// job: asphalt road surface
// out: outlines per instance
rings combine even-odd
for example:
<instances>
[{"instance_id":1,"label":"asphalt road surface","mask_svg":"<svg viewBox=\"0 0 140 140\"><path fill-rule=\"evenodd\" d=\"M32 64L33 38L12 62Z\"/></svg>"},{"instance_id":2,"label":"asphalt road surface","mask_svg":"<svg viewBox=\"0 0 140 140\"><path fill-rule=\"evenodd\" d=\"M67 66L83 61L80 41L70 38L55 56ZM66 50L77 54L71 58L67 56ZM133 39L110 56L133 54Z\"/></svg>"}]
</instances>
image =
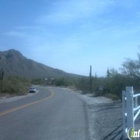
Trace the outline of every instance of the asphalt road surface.
<instances>
[{"instance_id":1,"label":"asphalt road surface","mask_svg":"<svg viewBox=\"0 0 140 140\"><path fill-rule=\"evenodd\" d=\"M59 88L51 87L43 87L37 86L38 93L33 94L32 92L33 96L27 96L19 98L6 99L6 100L0 102L0 140L89 140L88 123L88 113L85 105L83 101L70 91Z\"/></svg>"}]
</instances>

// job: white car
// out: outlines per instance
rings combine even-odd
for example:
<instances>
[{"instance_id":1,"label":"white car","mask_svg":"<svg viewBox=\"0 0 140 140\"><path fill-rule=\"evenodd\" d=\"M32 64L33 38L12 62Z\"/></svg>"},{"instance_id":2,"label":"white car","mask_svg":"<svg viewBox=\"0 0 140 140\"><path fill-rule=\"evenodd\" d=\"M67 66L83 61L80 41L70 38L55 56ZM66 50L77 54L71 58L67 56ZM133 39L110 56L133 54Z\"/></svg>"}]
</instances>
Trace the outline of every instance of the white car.
<instances>
[{"instance_id":1,"label":"white car","mask_svg":"<svg viewBox=\"0 0 140 140\"><path fill-rule=\"evenodd\" d=\"M35 93L36 91L37 90L33 87L32 86L29 90L29 93Z\"/></svg>"}]
</instances>

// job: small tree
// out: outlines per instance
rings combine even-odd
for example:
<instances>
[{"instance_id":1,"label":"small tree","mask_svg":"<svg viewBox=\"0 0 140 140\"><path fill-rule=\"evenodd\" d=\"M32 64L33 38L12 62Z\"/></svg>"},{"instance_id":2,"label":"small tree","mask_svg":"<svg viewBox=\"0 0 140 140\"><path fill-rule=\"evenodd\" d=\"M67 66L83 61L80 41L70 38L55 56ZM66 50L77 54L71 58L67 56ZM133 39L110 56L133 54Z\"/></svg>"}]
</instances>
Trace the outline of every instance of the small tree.
<instances>
[{"instance_id":1,"label":"small tree","mask_svg":"<svg viewBox=\"0 0 140 140\"><path fill-rule=\"evenodd\" d=\"M129 82L129 83L126 84L132 86L136 89L134 90L138 90L139 92L140 88L139 86L140 84L140 55L138 52L137 56L138 54L138 59L136 60L131 59L127 58L125 62L123 63L121 68L120 69L122 73L122 74L126 76Z\"/></svg>"},{"instance_id":2,"label":"small tree","mask_svg":"<svg viewBox=\"0 0 140 140\"><path fill-rule=\"evenodd\" d=\"M127 59L126 60L122 65L122 66L121 70L123 74L128 75L132 77L137 78L140 82L140 55L138 52L137 56L138 54L138 59L137 60Z\"/></svg>"}]
</instances>

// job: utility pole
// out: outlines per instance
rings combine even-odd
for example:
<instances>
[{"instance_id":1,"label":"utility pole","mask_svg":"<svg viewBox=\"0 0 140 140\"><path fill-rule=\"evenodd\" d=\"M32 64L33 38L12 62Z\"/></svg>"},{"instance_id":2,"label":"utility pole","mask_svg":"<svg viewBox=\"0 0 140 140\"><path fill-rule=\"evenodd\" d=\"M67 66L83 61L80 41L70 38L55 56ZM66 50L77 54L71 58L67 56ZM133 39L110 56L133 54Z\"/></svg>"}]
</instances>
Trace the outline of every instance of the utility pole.
<instances>
[{"instance_id":1,"label":"utility pole","mask_svg":"<svg viewBox=\"0 0 140 140\"><path fill-rule=\"evenodd\" d=\"M90 93L92 93L92 66L90 64L90 71L89 75L90 87Z\"/></svg>"}]
</instances>

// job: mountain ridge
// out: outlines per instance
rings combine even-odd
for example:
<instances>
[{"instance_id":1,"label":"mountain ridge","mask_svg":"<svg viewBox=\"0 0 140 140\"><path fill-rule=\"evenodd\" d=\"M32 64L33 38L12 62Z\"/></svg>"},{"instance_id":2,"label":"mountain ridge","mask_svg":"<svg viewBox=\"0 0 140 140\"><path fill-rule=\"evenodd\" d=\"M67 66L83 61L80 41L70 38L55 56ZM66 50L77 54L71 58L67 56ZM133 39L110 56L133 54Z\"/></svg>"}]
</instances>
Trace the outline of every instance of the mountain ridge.
<instances>
[{"instance_id":1,"label":"mountain ridge","mask_svg":"<svg viewBox=\"0 0 140 140\"><path fill-rule=\"evenodd\" d=\"M14 75L20 76L28 78L37 78L54 77L52 78L61 77L80 77L80 75L73 74L65 72L65 71L53 68L43 64L35 61L31 59L29 59L24 56L18 51L14 49L9 49L11 50L4 51L0 51L0 69L4 68L5 76Z\"/></svg>"}]
</instances>

